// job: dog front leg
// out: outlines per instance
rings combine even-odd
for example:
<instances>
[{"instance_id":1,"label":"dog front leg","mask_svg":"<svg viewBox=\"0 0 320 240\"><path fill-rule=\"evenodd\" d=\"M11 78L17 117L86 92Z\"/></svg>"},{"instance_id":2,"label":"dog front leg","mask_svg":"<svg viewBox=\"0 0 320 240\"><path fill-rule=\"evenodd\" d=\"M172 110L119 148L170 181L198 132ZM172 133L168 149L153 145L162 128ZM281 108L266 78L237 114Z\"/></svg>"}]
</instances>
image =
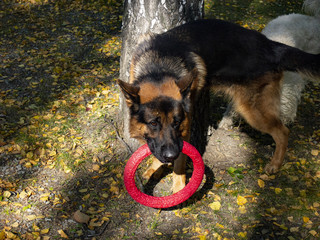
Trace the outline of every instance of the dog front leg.
<instances>
[{"instance_id":1,"label":"dog front leg","mask_svg":"<svg viewBox=\"0 0 320 240\"><path fill-rule=\"evenodd\" d=\"M145 179L150 179L153 174L154 176L155 179L159 179L161 177L162 171L162 165L165 163L160 162L158 159L154 158L152 163L150 167L143 173L142 177Z\"/></svg>"},{"instance_id":2,"label":"dog front leg","mask_svg":"<svg viewBox=\"0 0 320 240\"><path fill-rule=\"evenodd\" d=\"M186 167L186 162L187 156L181 153L179 157L174 161L173 178L173 185L172 189L173 193L175 193L181 190L185 187L186 183L186 171L185 173Z\"/></svg>"}]
</instances>

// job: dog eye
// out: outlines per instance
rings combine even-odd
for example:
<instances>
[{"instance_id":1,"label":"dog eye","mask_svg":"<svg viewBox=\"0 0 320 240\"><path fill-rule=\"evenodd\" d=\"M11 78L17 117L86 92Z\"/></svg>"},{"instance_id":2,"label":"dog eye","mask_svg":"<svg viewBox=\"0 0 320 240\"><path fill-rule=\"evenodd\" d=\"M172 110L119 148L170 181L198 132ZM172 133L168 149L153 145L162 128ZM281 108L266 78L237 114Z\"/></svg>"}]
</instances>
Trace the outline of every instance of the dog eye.
<instances>
[{"instance_id":1,"label":"dog eye","mask_svg":"<svg viewBox=\"0 0 320 240\"><path fill-rule=\"evenodd\" d=\"M180 121L176 120L172 123L173 128L178 128L180 125Z\"/></svg>"},{"instance_id":2,"label":"dog eye","mask_svg":"<svg viewBox=\"0 0 320 240\"><path fill-rule=\"evenodd\" d=\"M158 124L158 122L154 120L154 121L149 122L149 123L152 127L156 127Z\"/></svg>"}]
</instances>

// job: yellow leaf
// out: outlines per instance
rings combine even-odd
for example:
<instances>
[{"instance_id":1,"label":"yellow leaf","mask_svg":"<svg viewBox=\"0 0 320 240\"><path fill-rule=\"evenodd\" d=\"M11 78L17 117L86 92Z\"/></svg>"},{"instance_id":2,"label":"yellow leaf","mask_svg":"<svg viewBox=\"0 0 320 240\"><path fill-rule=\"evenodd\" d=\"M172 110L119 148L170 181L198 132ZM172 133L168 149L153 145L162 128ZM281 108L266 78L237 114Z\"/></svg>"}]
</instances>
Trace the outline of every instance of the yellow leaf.
<instances>
[{"instance_id":1,"label":"yellow leaf","mask_svg":"<svg viewBox=\"0 0 320 240\"><path fill-rule=\"evenodd\" d=\"M222 224L216 223L216 227L221 228L219 229L224 229L225 228Z\"/></svg>"},{"instance_id":2,"label":"yellow leaf","mask_svg":"<svg viewBox=\"0 0 320 240\"><path fill-rule=\"evenodd\" d=\"M238 209L241 214L243 214L247 213L247 211L245 207L246 206L239 206L239 208Z\"/></svg>"},{"instance_id":3,"label":"yellow leaf","mask_svg":"<svg viewBox=\"0 0 320 240\"><path fill-rule=\"evenodd\" d=\"M265 182L263 180L259 179L258 180L258 184L260 188L264 188L265 186Z\"/></svg>"},{"instance_id":4,"label":"yellow leaf","mask_svg":"<svg viewBox=\"0 0 320 240\"><path fill-rule=\"evenodd\" d=\"M30 159L33 157L33 152L28 152L26 155L27 158Z\"/></svg>"},{"instance_id":5,"label":"yellow leaf","mask_svg":"<svg viewBox=\"0 0 320 240\"><path fill-rule=\"evenodd\" d=\"M314 230L312 230L308 232L315 237L317 234L318 233Z\"/></svg>"},{"instance_id":6,"label":"yellow leaf","mask_svg":"<svg viewBox=\"0 0 320 240\"><path fill-rule=\"evenodd\" d=\"M101 195L103 196L101 197L107 198L110 196L106 193L105 193Z\"/></svg>"},{"instance_id":7,"label":"yellow leaf","mask_svg":"<svg viewBox=\"0 0 320 240\"><path fill-rule=\"evenodd\" d=\"M94 164L92 167L92 168L94 171L98 171L100 168L101 167L97 164Z\"/></svg>"},{"instance_id":8,"label":"yellow leaf","mask_svg":"<svg viewBox=\"0 0 320 240\"><path fill-rule=\"evenodd\" d=\"M283 225L279 224L275 222L273 222L273 224L279 227L284 230L288 230L288 228Z\"/></svg>"},{"instance_id":9,"label":"yellow leaf","mask_svg":"<svg viewBox=\"0 0 320 240\"><path fill-rule=\"evenodd\" d=\"M177 229L176 229L172 232L175 234L179 234L179 230Z\"/></svg>"},{"instance_id":10,"label":"yellow leaf","mask_svg":"<svg viewBox=\"0 0 320 240\"><path fill-rule=\"evenodd\" d=\"M71 170L68 166L64 166L64 168L63 168L65 173L67 173L71 172Z\"/></svg>"},{"instance_id":11,"label":"yellow leaf","mask_svg":"<svg viewBox=\"0 0 320 240\"><path fill-rule=\"evenodd\" d=\"M290 230L290 232L299 232L299 227L291 227Z\"/></svg>"},{"instance_id":12,"label":"yellow leaf","mask_svg":"<svg viewBox=\"0 0 320 240\"><path fill-rule=\"evenodd\" d=\"M116 186L111 186L110 188L110 192L117 194L119 194L119 188Z\"/></svg>"},{"instance_id":13,"label":"yellow leaf","mask_svg":"<svg viewBox=\"0 0 320 240\"><path fill-rule=\"evenodd\" d=\"M221 203L219 201L215 201L213 202L208 205L211 209L212 209L216 211L220 210L221 206Z\"/></svg>"},{"instance_id":14,"label":"yellow leaf","mask_svg":"<svg viewBox=\"0 0 320 240\"><path fill-rule=\"evenodd\" d=\"M19 195L20 198L22 199L28 196L28 194L23 190Z\"/></svg>"},{"instance_id":15,"label":"yellow leaf","mask_svg":"<svg viewBox=\"0 0 320 240\"><path fill-rule=\"evenodd\" d=\"M42 196L44 197L40 197L40 201L48 201L49 200L49 196Z\"/></svg>"},{"instance_id":16,"label":"yellow leaf","mask_svg":"<svg viewBox=\"0 0 320 240\"><path fill-rule=\"evenodd\" d=\"M200 235L198 236L199 240L206 240L206 236L204 235Z\"/></svg>"},{"instance_id":17,"label":"yellow leaf","mask_svg":"<svg viewBox=\"0 0 320 240\"><path fill-rule=\"evenodd\" d=\"M58 232L62 238L64 238L68 239L68 237L64 232L63 230L58 230Z\"/></svg>"},{"instance_id":18,"label":"yellow leaf","mask_svg":"<svg viewBox=\"0 0 320 240\"><path fill-rule=\"evenodd\" d=\"M320 207L320 204L318 202L314 202L313 205L313 207L318 208Z\"/></svg>"},{"instance_id":19,"label":"yellow leaf","mask_svg":"<svg viewBox=\"0 0 320 240\"><path fill-rule=\"evenodd\" d=\"M65 117L59 114L57 114L56 117L56 119L60 120L61 119Z\"/></svg>"},{"instance_id":20,"label":"yellow leaf","mask_svg":"<svg viewBox=\"0 0 320 240\"><path fill-rule=\"evenodd\" d=\"M53 150L49 152L49 156L51 157L56 156L57 152L56 154L56 150Z\"/></svg>"},{"instance_id":21,"label":"yellow leaf","mask_svg":"<svg viewBox=\"0 0 320 240\"><path fill-rule=\"evenodd\" d=\"M9 191L5 191L4 190L3 195L5 198L9 198L11 196L11 192Z\"/></svg>"},{"instance_id":22,"label":"yellow leaf","mask_svg":"<svg viewBox=\"0 0 320 240\"><path fill-rule=\"evenodd\" d=\"M31 221L37 219L37 216L35 215L28 215L27 218L27 220Z\"/></svg>"},{"instance_id":23,"label":"yellow leaf","mask_svg":"<svg viewBox=\"0 0 320 240\"><path fill-rule=\"evenodd\" d=\"M291 216L287 217L287 218L290 222L294 222L294 218Z\"/></svg>"},{"instance_id":24,"label":"yellow leaf","mask_svg":"<svg viewBox=\"0 0 320 240\"><path fill-rule=\"evenodd\" d=\"M50 143L46 143L46 147L49 148L53 147L52 146L52 144Z\"/></svg>"},{"instance_id":25,"label":"yellow leaf","mask_svg":"<svg viewBox=\"0 0 320 240\"><path fill-rule=\"evenodd\" d=\"M45 229L42 229L40 232L40 234L47 234L49 232L49 228Z\"/></svg>"},{"instance_id":26,"label":"yellow leaf","mask_svg":"<svg viewBox=\"0 0 320 240\"><path fill-rule=\"evenodd\" d=\"M12 224L11 227L15 228L19 226L19 222L16 222Z\"/></svg>"},{"instance_id":27,"label":"yellow leaf","mask_svg":"<svg viewBox=\"0 0 320 240\"><path fill-rule=\"evenodd\" d=\"M33 230L39 232L40 230L40 228L35 224L33 224Z\"/></svg>"},{"instance_id":28,"label":"yellow leaf","mask_svg":"<svg viewBox=\"0 0 320 240\"><path fill-rule=\"evenodd\" d=\"M0 233L0 240L4 240L6 236L4 235L6 235L3 229Z\"/></svg>"},{"instance_id":29,"label":"yellow leaf","mask_svg":"<svg viewBox=\"0 0 320 240\"><path fill-rule=\"evenodd\" d=\"M308 223L310 221L309 217L305 217L304 215L303 219L304 223Z\"/></svg>"},{"instance_id":30,"label":"yellow leaf","mask_svg":"<svg viewBox=\"0 0 320 240\"><path fill-rule=\"evenodd\" d=\"M274 190L276 194L278 194L282 192L282 189L280 188L275 188Z\"/></svg>"},{"instance_id":31,"label":"yellow leaf","mask_svg":"<svg viewBox=\"0 0 320 240\"><path fill-rule=\"evenodd\" d=\"M317 150L313 149L311 152L311 153L313 156L317 156L319 154L319 150Z\"/></svg>"},{"instance_id":32,"label":"yellow leaf","mask_svg":"<svg viewBox=\"0 0 320 240\"><path fill-rule=\"evenodd\" d=\"M82 199L83 200L85 201L85 200L89 199L90 195L91 194L89 194L85 195Z\"/></svg>"},{"instance_id":33,"label":"yellow leaf","mask_svg":"<svg viewBox=\"0 0 320 240\"><path fill-rule=\"evenodd\" d=\"M87 192L88 189L80 189L79 192L82 193Z\"/></svg>"},{"instance_id":34,"label":"yellow leaf","mask_svg":"<svg viewBox=\"0 0 320 240\"><path fill-rule=\"evenodd\" d=\"M247 234L247 232L239 232L238 235L240 238L246 238Z\"/></svg>"},{"instance_id":35,"label":"yellow leaf","mask_svg":"<svg viewBox=\"0 0 320 240\"><path fill-rule=\"evenodd\" d=\"M6 238L4 239L18 239L18 237L14 234L11 232L7 231L6 234Z\"/></svg>"},{"instance_id":36,"label":"yellow leaf","mask_svg":"<svg viewBox=\"0 0 320 240\"><path fill-rule=\"evenodd\" d=\"M247 203L247 199L246 198L242 196L238 196L237 199L237 203L240 207L241 206Z\"/></svg>"}]
</instances>

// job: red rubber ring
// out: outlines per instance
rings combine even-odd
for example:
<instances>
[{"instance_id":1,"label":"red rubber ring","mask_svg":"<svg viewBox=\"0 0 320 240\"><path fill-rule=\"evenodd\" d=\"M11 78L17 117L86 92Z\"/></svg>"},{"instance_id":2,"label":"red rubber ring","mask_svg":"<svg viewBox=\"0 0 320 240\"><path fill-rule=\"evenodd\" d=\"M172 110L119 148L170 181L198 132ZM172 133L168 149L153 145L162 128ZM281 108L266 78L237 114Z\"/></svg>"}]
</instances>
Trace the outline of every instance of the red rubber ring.
<instances>
[{"instance_id":1,"label":"red rubber ring","mask_svg":"<svg viewBox=\"0 0 320 240\"><path fill-rule=\"evenodd\" d=\"M196 191L200 185L202 181L204 173L204 164L201 156L194 146L184 141L183 146L182 152L187 155L192 159L194 168L193 173L191 179L187 185L183 189L176 193L169 196L159 197L151 196L141 192L135 185L135 173L141 161L151 154L151 152L147 144L142 146L135 152L133 154L128 161L125 167L124 174L124 183L127 190L130 195L133 199L141 204L149 207L158 208L168 208L179 204L185 201L193 195Z\"/></svg>"}]
</instances>

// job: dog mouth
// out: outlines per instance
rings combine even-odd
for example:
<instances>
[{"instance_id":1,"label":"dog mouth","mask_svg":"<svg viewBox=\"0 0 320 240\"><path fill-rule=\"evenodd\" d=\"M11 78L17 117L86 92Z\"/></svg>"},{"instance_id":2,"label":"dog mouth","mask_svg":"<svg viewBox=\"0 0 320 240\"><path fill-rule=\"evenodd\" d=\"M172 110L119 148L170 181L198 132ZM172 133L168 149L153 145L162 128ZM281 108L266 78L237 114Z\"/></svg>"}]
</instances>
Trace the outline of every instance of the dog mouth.
<instances>
[{"instance_id":1,"label":"dog mouth","mask_svg":"<svg viewBox=\"0 0 320 240\"><path fill-rule=\"evenodd\" d=\"M167 144L165 145L159 146L155 144L155 141L149 141L147 142L151 152L159 161L166 164L171 163L173 163L179 156L182 151L183 143L182 141L175 145L171 144Z\"/></svg>"}]
</instances>

